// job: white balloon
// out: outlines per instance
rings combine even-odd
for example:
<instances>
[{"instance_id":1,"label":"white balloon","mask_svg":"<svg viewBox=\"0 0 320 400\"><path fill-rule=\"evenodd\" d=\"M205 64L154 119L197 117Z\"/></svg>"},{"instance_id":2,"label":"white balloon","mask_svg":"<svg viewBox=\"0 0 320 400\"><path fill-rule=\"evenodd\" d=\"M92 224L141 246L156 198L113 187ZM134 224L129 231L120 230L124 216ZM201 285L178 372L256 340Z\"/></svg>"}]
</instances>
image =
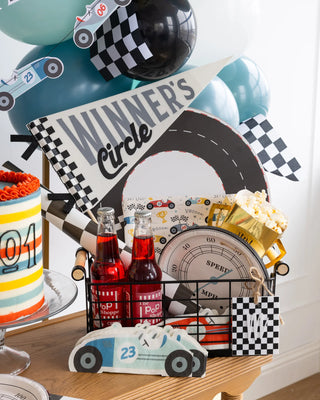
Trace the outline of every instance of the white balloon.
<instances>
[{"instance_id":1,"label":"white balloon","mask_svg":"<svg viewBox=\"0 0 320 400\"><path fill-rule=\"evenodd\" d=\"M189 0L194 12L198 27L197 42L194 50L190 58L190 63L197 65L207 64L229 56L233 57L232 61L242 55L259 24L260 14L260 0Z\"/></svg>"}]
</instances>

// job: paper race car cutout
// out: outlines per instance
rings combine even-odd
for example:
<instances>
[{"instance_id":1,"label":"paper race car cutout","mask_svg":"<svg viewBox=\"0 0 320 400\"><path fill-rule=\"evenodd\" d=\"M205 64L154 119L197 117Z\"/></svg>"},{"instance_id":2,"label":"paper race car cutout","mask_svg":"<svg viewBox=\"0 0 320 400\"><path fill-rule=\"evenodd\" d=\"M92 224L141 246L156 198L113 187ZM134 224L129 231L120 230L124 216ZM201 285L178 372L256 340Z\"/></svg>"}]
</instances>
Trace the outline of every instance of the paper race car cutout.
<instances>
[{"instance_id":1,"label":"paper race car cutout","mask_svg":"<svg viewBox=\"0 0 320 400\"><path fill-rule=\"evenodd\" d=\"M12 76L7 80L0 79L0 111L9 111L14 107L15 99L32 88L46 78L56 79L62 75L64 69L64 65L60 59L52 57L43 57L13 72Z\"/></svg>"},{"instance_id":2,"label":"paper race car cutout","mask_svg":"<svg viewBox=\"0 0 320 400\"><path fill-rule=\"evenodd\" d=\"M131 0L96 0L85 8L87 8L86 14L82 17L77 17L76 22L74 28L74 36L73 34L74 43L80 48L85 49L91 46L94 41L94 36L96 31L110 16L119 6L124 7L130 4Z\"/></svg>"},{"instance_id":3,"label":"paper race car cutout","mask_svg":"<svg viewBox=\"0 0 320 400\"><path fill-rule=\"evenodd\" d=\"M138 324L134 327L122 327L120 323L115 323L109 327L88 333L77 342L69 357L69 371L86 372L112 372L183 377L191 376L196 377L201 377L205 375L207 357L208 353L195 339L188 335L186 331L168 326L163 328L158 326L151 326L147 324Z\"/></svg>"}]
</instances>

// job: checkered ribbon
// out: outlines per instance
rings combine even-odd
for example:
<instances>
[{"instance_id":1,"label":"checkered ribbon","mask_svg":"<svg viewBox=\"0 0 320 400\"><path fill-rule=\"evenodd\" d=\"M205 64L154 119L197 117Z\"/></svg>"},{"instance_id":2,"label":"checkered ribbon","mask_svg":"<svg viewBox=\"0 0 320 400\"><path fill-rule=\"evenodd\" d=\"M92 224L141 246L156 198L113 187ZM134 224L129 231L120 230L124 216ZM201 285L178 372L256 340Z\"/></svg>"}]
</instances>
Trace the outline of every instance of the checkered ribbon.
<instances>
[{"instance_id":1,"label":"checkered ribbon","mask_svg":"<svg viewBox=\"0 0 320 400\"><path fill-rule=\"evenodd\" d=\"M293 181L298 181L297 172L301 167L296 158L290 155L286 145L279 135L278 135L264 115L260 114L245 121L240 124L237 130L248 142L250 146L256 154L266 171Z\"/></svg>"},{"instance_id":2,"label":"checkered ribbon","mask_svg":"<svg viewBox=\"0 0 320 400\"><path fill-rule=\"evenodd\" d=\"M28 128L35 138L54 169L67 189L75 200L77 205L82 212L92 208L98 201L98 199L94 197L91 187L83 184L84 178L75 162L68 162L70 154L67 150L61 151L60 150L62 143L61 139L57 136L55 131L50 124L46 124L48 120L44 117L34 121L28 124Z\"/></svg>"},{"instance_id":3,"label":"checkered ribbon","mask_svg":"<svg viewBox=\"0 0 320 400\"><path fill-rule=\"evenodd\" d=\"M108 81L124 73L128 70L149 59L152 55L139 30L137 18L133 1L126 7L119 7L96 32L95 40L90 49L90 56L92 62L103 77Z\"/></svg>"},{"instance_id":4,"label":"checkered ribbon","mask_svg":"<svg viewBox=\"0 0 320 400\"><path fill-rule=\"evenodd\" d=\"M264 296L259 298L258 304L254 304L254 299L250 297L242 297L232 298L232 354L236 356L250 356L274 354L279 353L279 333L280 329L279 306L279 297L271 296Z\"/></svg>"}]
</instances>

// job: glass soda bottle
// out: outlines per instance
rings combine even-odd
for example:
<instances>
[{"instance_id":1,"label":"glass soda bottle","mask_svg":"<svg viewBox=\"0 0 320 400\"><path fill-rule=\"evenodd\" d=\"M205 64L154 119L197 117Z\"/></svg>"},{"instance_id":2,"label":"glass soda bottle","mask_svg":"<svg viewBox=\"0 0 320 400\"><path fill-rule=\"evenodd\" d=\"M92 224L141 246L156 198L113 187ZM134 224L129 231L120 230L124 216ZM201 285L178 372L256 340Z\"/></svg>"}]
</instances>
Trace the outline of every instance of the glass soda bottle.
<instances>
[{"instance_id":1,"label":"glass soda bottle","mask_svg":"<svg viewBox=\"0 0 320 400\"><path fill-rule=\"evenodd\" d=\"M115 230L114 215L114 209L108 207L98 208L97 215L98 225L96 249L96 256L90 270L91 288L92 302L93 324L93 329L103 328L109 326L114 322L119 322L123 324L125 315L124 294L123 283L126 278L126 271L119 254L118 241L117 235ZM100 285L103 283L108 283L111 285Z\"/></svg>"},{"instance_id":2,"label":"glass soda bottle","mask_svg":"<svg viewBox=\"0 0 320 400\"><path fill-rule=\"evenodd\" d=\"M147 321L151 324L156 324L162 321L162 299L161 284L162 272L155 259L153 236L151 225L151 211L135 211L135 225L132 254L132 260L127 272L128 282L140 282L126 287L126 298L127 302L126 307L127 325L131 326Z\"/></svg>"}]
</instances>

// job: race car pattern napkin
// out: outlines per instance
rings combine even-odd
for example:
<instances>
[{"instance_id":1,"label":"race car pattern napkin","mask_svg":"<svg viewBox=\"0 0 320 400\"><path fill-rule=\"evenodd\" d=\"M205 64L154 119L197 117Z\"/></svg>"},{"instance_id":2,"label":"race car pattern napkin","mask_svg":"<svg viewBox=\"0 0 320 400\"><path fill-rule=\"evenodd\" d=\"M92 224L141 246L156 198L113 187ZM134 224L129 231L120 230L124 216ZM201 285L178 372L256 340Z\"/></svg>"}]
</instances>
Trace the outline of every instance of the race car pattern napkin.
<instances>
[{"instance_id":1,"label":"race car pattern napkin","mask_svg":"<svg viewBox=\"0 0 320 400\"><path fill-rule=\"evenodd\" d=\"M90 48L90 53L91 61L106 81L108 81L124 73L135 66L153 56L144 40L139 30L137 18L135 11L135 7L133 1L126 7L119 7L96 32L96 37L94 42Z\"/></svg>"},{"instance_id":2,"label":"race car pattern napkin","mask_svg":"<svg viewBox=\"0 0 320 400\"><path fill-rule=\"evenodd\" d=\"M178 233L191 227L207 225L207 219L212 203L221 203L226 197L225 193L220 195L198 196L173 196L163 199L156 197L152 197L144 198L140 197L134 198L123 198L122 204L124 219L124 235L126 244L131 247L133 243L134 225L134 214L136 210L150 210L152 214L152 229L153 229L156 258L158 260L162 250L168 241ZM227 196L231 199L233 196Z\"/></svg>"},{"instance_id":3,"label":"race car pattern napkin","mask_svg":"<svg viewBox=\"0 0 320 400\"><path fill-rule=\"evenodd\" d=\"M290 155L287 146L282 139L276 132L264 115L260 114L241 123L237 129L240 134L246 139L253 150L257 155L263 166L266 171L286 178L293 181L298 181L297 172L301 167L296 158Z\"/></svg>"},{"instance_id":4,"label":"race car pattern napkin","mask_svg":"<svg viewBox=\"0 0 320 400\"><path fill-rule=\"evenodd\" d=\"M262 296L256 305L253 297L242 297L232 298L232 354L235 356L250 356L274 354L279 354L279 337L280 325L279 302L279 297L275 296Z\"/></svg>"}]
</instances>

